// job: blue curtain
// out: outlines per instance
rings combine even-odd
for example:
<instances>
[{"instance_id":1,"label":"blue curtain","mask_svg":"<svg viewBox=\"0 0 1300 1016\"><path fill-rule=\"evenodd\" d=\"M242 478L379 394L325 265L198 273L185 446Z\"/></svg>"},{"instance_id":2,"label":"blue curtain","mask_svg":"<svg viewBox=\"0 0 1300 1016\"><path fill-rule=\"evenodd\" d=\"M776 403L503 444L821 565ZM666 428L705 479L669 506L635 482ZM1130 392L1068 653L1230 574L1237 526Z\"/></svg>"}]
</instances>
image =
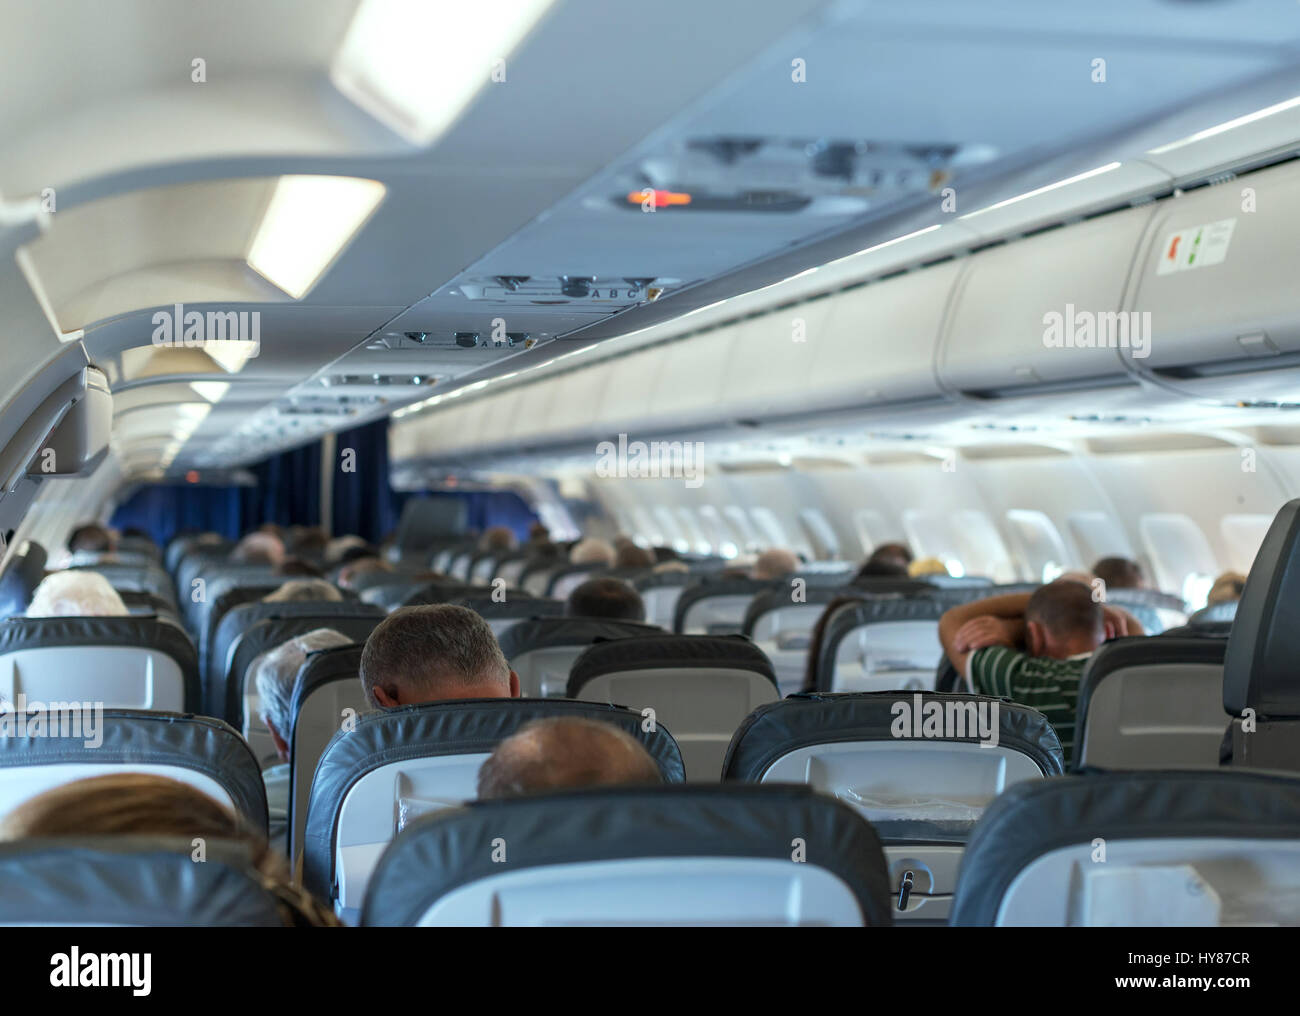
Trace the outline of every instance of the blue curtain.
<instances>
[{"instance_id":1,"label":"blue curtain","mask_svg":"<svg viewBox=\"0 0 1300 1016\"><path fill-rule=\"evenodd\" d=\"M136 527L145 530L160 546L181 530L213 530L232 540L241 534L241 488L186 485L144 485L117 507L109 523L116 528Z\"/></svg>"},{"instance_id":2,"label":"blue curtain","mask_svg":"<svg viewBox=\"0 0 1300 1016\"><path fill-rule=\"evenodd\" d=\"M335 535L355 534L377 544L396 526L402 501L390 487L388 448L388 419L381 420L336 434L332 499L333 531Z\"/></svg>"},{"instance_id":3,"label":"blue curtain","mask_svg":"<svg viewBox=\"0 0 1300 1016\"><path fill-rule=\"evenodd\" d=\"M510 528L520 540L526 539L530 525L538 521L538 517L522 497L512 491L475 491L442 491L427 493L406 493L396 495L399 515L401 506L410 498L432 497L457 498L466 503L466 522L467 528L481 532L488 527L500 525Z\"/></svg>"}]
</instances>

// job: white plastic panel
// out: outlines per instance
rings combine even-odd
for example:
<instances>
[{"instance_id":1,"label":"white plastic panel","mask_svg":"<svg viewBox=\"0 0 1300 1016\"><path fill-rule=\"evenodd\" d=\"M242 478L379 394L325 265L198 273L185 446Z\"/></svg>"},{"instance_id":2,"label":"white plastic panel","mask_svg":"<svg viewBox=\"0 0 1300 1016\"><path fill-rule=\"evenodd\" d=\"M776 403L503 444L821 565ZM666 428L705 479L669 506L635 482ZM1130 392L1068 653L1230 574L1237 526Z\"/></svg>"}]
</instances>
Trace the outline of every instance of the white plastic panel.
<instances>
[{"instance_id":1,"label":"white plastic panel","mask_svg":"<svg viewBox=\"0 0 1300 1016\"><path fill-rule=\"evenodd\" d=\"M1110 556L1119 556L1131 559L1135 556L1130 542L1122 527L1107 512L1095 511L1084 511L1070 514L1067 519L1069 531L1080 556L1079 561L1082 566L1089 568L1100 559Z\"/></svg>"},{"instance_id":2,"label":"white plastic panel","mask_svg":"<svg viewBox=\"0 0 1300 1016\"><path fill-rule=\"evenodd\" d=\"M638 426L643 426L652 415L655 380L660 364L659 351L651 349L632 353L609 364L603 392L595 418L602 421L601 435L608 438L620 432L627 432L632 440L641 439L634 432Z\"/></svg>"},{"instance_id":3,"label":"white plastic panel","mask_svg":"<svg viewBox=\"0 0 1300 1016\"><path fill-rule=\"evenodd\" d=\"M338 891L337 907L342 915L354 920L359 911L369 879L379 855L400 829L420 815L458 805L477 796L477 774L488 753L478 753L413 759L387 765L368 772L349 789L340 809L335 836L335 860Z\"/></svg>"},{"instance_id":4,"label":"white plastic panel","mask_svg":"<svg viewBox=\"0 0 1300 1016\"><path fill-rule=\"evenodd\" d=\"M1118 351L1113 348L1050 348L1045 341L1048 314L1086 313L1091 315L1119 312L1132 261L1145 226L1153 214L1153 207L1138 207L987 249L969 259L969 268L961 280L948 329L943 339L938 363L941 378L952 387L969 391L994 391L1046 383L1125 375Z\"/></svg>"},{"instance_id":5,"label":"white plastic panel","mask_svg":"<svg viewBox=\"0 0 1300 1016\"><path fill-rule=\"evenodd\" d=\"M1300 214L1300 166L1290 162L1246 176L1228 185L1196 189L1174 201L1161 202L1149 242L1143 254L1133 300L1134 309L1150 312L1158 330L1151 355L1143 365L1149 368L1183 366L1261 354L1261 367L1266 367L1269 348L1250 341L1250 336L1263 335L1276 351L1300 351L1300 309L1292 297L1300 259L1293 223ZM1225 257L1216 263L1175 271L1167 270L1173 235L1233 219ZM1252 189L1255 212L1243 211L1245 187ZM1179 248L1185 250L1195 240L1195 233L1184 236ZM1197 388L1197 382L1179 381L1180 387Z\"/></svg>"},{"instance_id":6,"label":"white plastic panel","mask_svg":"<svg viewBox=\"0 0 1300 1016\"><path fill-rule=\"evenodd\" d=\"M1022 566L1030 581L1049 581L1062 571L1068 570L1070 559L1063 540L1051 519L1044 512L1022 509L1012 509L1007 512L1005 517Z\"/></svg>"},{"instance_id":7,"label":"white plastic panel","mask_svg":"<svg viewBox=\"0 0 1300 1016\"><path fill-rule=\"evenodd\" d=\"M1193 608L1204 605L1206 593L1219 569L1216 557L1205 535L1193 519L1186 515L1175 513L1156 513L1141 516L1139 529L1144 549L1153 567L1156 587L1182 595Z\"/></svg>"},{"instance_id":8,"label":"white plastic panel","mask_svg":"<svg viewBox=\"0 0 1300 1016\"><path fill-rule=\"evenodd\" d=\"M25 695L28 702L61 702L94 703L106 708L127 708L184 712L184 679L178 664L166 654L144 648L124 646L52 646L17 651L0 656L0 697L14 704L19 693Z\"/></svg>"},{"instance_id":9,"label":"white plastic panel","mask_svg":"<svg viewBox=\"0 0 1300 1016\"><path fill-rule=\"evenodd\" d=\"M1106 863L1095 863L1091 841L1046 853L1019 872L1003 896L996 921L999 926L1135 926L1300 925L1300 843L1293 840L1251 839L1245 834L1242 839L1203 838L1106 841Z\"/></svg>"},{"instance_id":10,"label":"white plastic panel","mask_svg":"<svg viewBox=\"0 0 1300 1016\"><path fill-rule=\"evenodd\" d=\"M807 385L818 343L828 339L829 300L817 300L741 322L725 368L726 385L723 394L727 411L731 414L760 417L778 412L806 408L811 393Z\"/></svg>"},{"instance_id":11,"label":"white plastic panel","mask_svg":"<svg viewBox=\"0 0 1300 1016\"><path fill-rule=\"evenodd\" d=\"M779 860L740 858L686 857L605 861L550 865L506 872L459 887L435 902L418 923L422 926L863 926L863 915L849 886L823 868Z\"/></svg>"},{"instance_id":12,"label":"white plastic panel","mask_svg":"<svg viewBox=\"0 0 1300 1016\"><path fill-rule=\"evenodd\" d=\"M654 380L652 403L654 413L676 425L685 426L713 415L721 401L729 395L731 387L726 368L727 360L737 336L736 328L725 327L690 338L681 344L664 348Z\"/></svg>"},{"instance_id":13,"label":"white plastic panel","mask_svg":"<svg viewBox=\"0 0 1300 1016\"><path fill-rule=\"evenodd\" d=\"M836 692L896 690L933 690L937 667L943 651L938 638L938 621L927 619L883 622L862 626L850 632L838 645L830 689Z\"/></svg>"}]
</instances>

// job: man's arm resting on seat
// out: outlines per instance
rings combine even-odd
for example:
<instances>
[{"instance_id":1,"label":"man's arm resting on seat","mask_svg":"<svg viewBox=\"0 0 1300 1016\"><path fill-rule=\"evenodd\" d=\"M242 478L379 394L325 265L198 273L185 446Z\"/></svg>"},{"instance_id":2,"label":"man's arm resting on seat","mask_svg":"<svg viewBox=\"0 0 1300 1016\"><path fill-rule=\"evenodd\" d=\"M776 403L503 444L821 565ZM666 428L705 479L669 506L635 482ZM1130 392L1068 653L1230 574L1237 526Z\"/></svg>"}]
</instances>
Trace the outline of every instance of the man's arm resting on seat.
<instances>
[{"instance_id":1,"label":"man's arm resting on seat","mask_svg":"<svg viewBox=\"0 0 1300 1016\"><path fill-rule=\"evenodd\" d=\"M957 606L944 613L939 622L939 639L947 657L961 676L969 680L969 657L975 650L993 645L999 645L1016 648L1023 644L1025 625L1023 616L1031 595L1026 593L997 596Z\"/></svg>"}]
</instances>

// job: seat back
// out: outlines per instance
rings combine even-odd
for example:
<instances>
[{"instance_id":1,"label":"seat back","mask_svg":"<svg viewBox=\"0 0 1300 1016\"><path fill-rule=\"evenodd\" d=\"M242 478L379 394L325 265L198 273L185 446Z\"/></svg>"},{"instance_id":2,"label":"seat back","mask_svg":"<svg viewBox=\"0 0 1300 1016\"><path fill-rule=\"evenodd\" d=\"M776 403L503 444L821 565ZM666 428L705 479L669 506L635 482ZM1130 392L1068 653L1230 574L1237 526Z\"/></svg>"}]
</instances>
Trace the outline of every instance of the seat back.
<instances>
[{"instance_id":1,"label":"seat back","mask_svg":"<svg viewBox=\"0 0 1300 1016\"><path fill-rule=\"evenodd\" d=\"M0 623L0 697L16 705L20 694L29 702L91 702L113 707L181 711L198 710L202 698L196 656L193 646L177 623L153 616L95 617L12 618Z\"/></svg>"},{"instance_id":2,"label":"seat back","mask_svg":"<svg viewBox=\"0 0 1300 1016\"><path fill-rule=\"evenodd\" d=\"M116 709L52 710L42 713L2 713L0 717L0 816L46 790L83 778L121 771L151 773L186 782L244 815L254 828L267 830L267 803L259 765L245 742L234 729L220 720L185 714Z\"/></svg>"},{"instance_id":3,"label":"seat back","mask_svg":"<svg viewBox=\"0 0 1300 1016\"><path fill-rule=\"evenodd\" d=\"M676 600L673 629L678 634L703 634L724 635L741 633L748 608L753 599L761 593L772 591L789 593L791 586L789 582L778 580L757 580L746 578L710 579L685 588Z\"/></svg>"},{"instance_id":4,"label":"seat back","mask_svg":"<svg viewBox=\"0 0 1300 1016\"><path fill-rule=\"evenodd\" d=\"M498 601L491 596L476 595L452 601L456 604L475 611L487 621L498 639L510 628L522 621L538 617L562 617L565 610L565 603L559 600L531 597L524 594L515 594Z\"/></svg>"},{"instance_id":5,"label":"seat back","mask_svg":"<svg viewBox=\"0 0 1300 1016\"><path fill-rule=\"evenodd\" d=\"M261 703L251 665L259 655L294 638L322 628L329 628L349 638L355 643L364 643L372 630L384 616L380 613L354 612L355 613L263 618L244 633L231 648L232 661L225 680L227 689L238 694L237 712L239 728L259 759L276 759L276 750L269 731L261 718ZM364 608L365 604L353 604L353 608Z\"/></svg>"},{"instance_id":6,"label":"seat back","mask_svg":"<svg viewBox=\"0 0 1300 1016\"><path fill-rule=\"evenodd\" d=\"M359 676L362 643L318 651L308 655L296 678L290 708L294 719L290 739L290 770L286 841L291 860L302 853L309 793L319 759L335 734L341 729L355 723L360 716L372 708L366 700Z\"/></svg>"},{"instance_id":7,"label":"seat back","mask_svg":"<svg viewBox=\"0 0 1300 1016\"><path fill-rule=\"evenodd\" d=\"M640 712L650 710L655 721L667 725L678 741L690 780L705 782L718 780L726 750L737 727L757 707L780 697L771 664L760 650L743 637L697 636L658 634L597 643L585 650L572 666L567 689L568 698L627 705Z\"/></svg>"},{"instance_id":8,"label":"seat back","mask_svg":"<svg viewBox=\"0 0 1300 1016\"><path fill-rule=\"evenodd\" d=\"M816 624L827 607L833 600L852 593L844 588L831 586L771 590L759 594L749 603L742 626L742 633L752 640L771 660L782 695L798 692L802 687L807 667L807 658Z\"/></svg>"},{"instance_id":9,"label":"seat back","mask_svg":"<svg viewBox=\"0 0 1300 1016\"><path fill-rule=\"evenodd\" d=\"M574 589L590 579L608 574L612 569L603 564L568 565L551 573L546 593L548 597L562 601L566 600Z\"/></svg>"},{"instance_id":10,"label":"seat back","mask_svg":"<svg viewBox=\"0 0 1300 1016\"><path fill-rule=\"evenodd\" d=\"M1280 509L1256 555L1232 621L1224 662L1223 704L1232 719L1232 762L1233 766L1300 771L1300 683L1295 680L1296 659L1300 659L1300 626L1294 622L1294 605L1300 595L1300 499L1289 502Z\"/></svg>"},{"instance_id":11,"label":"seat back","mask_svg":"<svg viewBox=\"0 0 1300 1016\"><path fill-rule=\"evenodd\" d=\"M1291 776L1228 770L1196 771L1091 773L1012 786L990 805L969 841L958 881L951 923L958 925L1108 926L1198 926L1300 923L1300 781Z\"/></svg>"},{"instance_id":12,"label":"seat back","mask_svg":"<svg viewBox=\"0 0 1300 1016\"><path fill-rule=\"evenodd\" d=\"M936 665L943 653L938 637L938 621L945 608L942 603L928 597L913 599L881 598L846 604L836 610L827 621L815 673L817 691L825 692L894 690L933 690Z\"/></svg>"},{"instance_id":13,"label":"seat back","mask_svg":"<svg viewBox=\"0 0 1300 1016\"><path fill-rule=\"evenodd\" d=\"M870 821L884 843L890 869L895 920L942 922L949 916L962 849L981 813L996 796L1015 783L1059 775L1065 766L1060 741L1043 715L1031 709L987 696L878 692L865 694L797 695L759 708L744 721L731 742L723 768L723 779L751 782L801 782L848 804Z\"/></svg>"},{"instance_id":14,"label":"seat back","mask_svg":"<svg viewBox=\"0 0 1300 1016\"><path fill-rule=\"evenodd\" d=\"M366 714L352 731L341 732L332 739L317 767L307 811L303 873L304 884L324 898L333 898L345 919L357 916L373 866L395 834L418 815L453 806L475 798L478 769L499 743L532 719L576 716L611 723L637 738L658 763L664 781L681 782L684 778L683 760L672 737L661 723L646 727L640 714L624 708L558 700L491 699L434 703Z\"/></svg>"},{"instance_id":15,"label":"seat back","mask_svg":"<svg viewBox=\"0 0 1300 1016\"><path fill-rule=\"evenodd\" d=\"M1080 680L1073 768L1140 769L1217 768L1220 746L1230 718L1223 708L1223 660L1227 640L1199 638L1161 638L1134 637L1105 642L1092 656Z\"/></svg>"},{"instance_id":16,"label":"seat back","mask_svg":"<svg viewBox=\"0 0 1300 1016\"><path fill-rule=\"evenodd\" d=\"M644 573L630 581L641 596L645 607L645 619L647 623L655 624L668 630L673 628L677 600L687 586L696 582L698 578L686 572L671 571Z\"/></svg>"},{"instance_id":17,"label":"seat back","mask_svg":"<svg viewBox=\"0 0 1300 1016\"><path fill-rule=\"evenodd\" d=\"M1189 620L1186 602L1180 597L1152 589L1107 588L1105 593L1107 602L1131 612L1142 623L1146 634L1157 634L1169 628L1185 624Z\"/></svg>"},{"instance_id":18,"label":"seat back","mask_svg":"<svg viewBox=\"0 0 1300 1016\"><path fill-rule=\"evenodd\" d=\"M29 839L0 843L0 882L6 889L0 896L0 926L40 926L283 927L286 923L275 896L264 887L247 844L207 839L203 864L193 862L193 841L188 837L105 836L80 838Z\"/></svg>"},{"instance_id":19,"label":"seat back","mask_svg":"<svg viewBox=\"0 0 1300 1016\"><path fill-rule=\"evenodd\" d=\"M477 803L421 818L397 837L376 868L362 917L362 925L446 926L450 925L877 926L890 924L885 866L879 841L869 824L837 801L796 786L690 786L622 788Z\"/></svg>"},{"instance_id":20,"label":"seat back","mask_svg":"<svg viewBox=\"0 0 1300 1016\"><path fill-rule=\"evenodd\" d=\"M564 697L568 685L569 673L573 663L586 647L598 641L661 633L656 627L636 622L564 617L543 617L522 621L505 630L499 637L501 648L512 668L518 674L522 696L531 698Z\"/></svg>"},{"instance_id":21,"label":"seat back","mask_svg":"<svg viewBox=\"0 0 1300 1016\"><path fill-rule=\"evenodd\" d=\"M257 655L280 644L272 640L283 634L282 642L319 628L334 628L362 643L384 616L381 608L347 599L344 603L316 602L288 603L248 603L237 609L244 623L226 646L224 664L214 683L208 690L212 706L212 715L224 717L226 721L238 726L242 724L247 695L257 691L247 686L248 666ZM265 626L263 621L272 621L273 625Z\"/></svg>"}]
</instances>

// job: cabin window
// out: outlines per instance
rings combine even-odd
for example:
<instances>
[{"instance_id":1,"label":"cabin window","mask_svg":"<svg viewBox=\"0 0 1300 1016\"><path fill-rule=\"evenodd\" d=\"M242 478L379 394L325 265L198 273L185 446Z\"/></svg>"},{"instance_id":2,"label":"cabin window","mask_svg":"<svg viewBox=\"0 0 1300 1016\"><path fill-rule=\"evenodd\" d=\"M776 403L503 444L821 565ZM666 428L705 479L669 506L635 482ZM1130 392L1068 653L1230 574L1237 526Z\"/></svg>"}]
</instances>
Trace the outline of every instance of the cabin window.
<instances>
[{"instance_id":1,"label":"cabin window","mask_svg":"<svg viewBox=\"0 0 1300 1016\"><path fill-rule=\"evenodd\" d=\"M1085 511L1071 514L1067 521L1070 534L1078 551L1081 564L1087 568L1104 557L1115 556L1130 558L1136 557L1127 535L1124 530L1112 516L1102 511Z\"/></svg>"},{"instance_id":2,"label":"cabin window","mask_svg":"<svg viewBox=\"0 0 1300 1016\"><path fill-rule=\"evenodd\" d=\"M816 560L835 560L839 558L840 548L838 537L823 514L816 508L805 508L800 511L798 516L799 522L810 544Z\"/></svg>"},{"instance_id":3,"label":"cabin window","mask_svg":"<svg viewBox=\"0 0 1300 1016\"><path fill-rule=\"evenodd\" d=\"M1204 533L1190 517L1175 513L1158 513L1141 516L1139 527L1142 543L1151 565L1155 583L1160 589L1181 595L1193 610L1204 606L1209 589L1219 571L1218 561Z\"/></svg>"},{"instance_id":4,"label":"cabin window","mask_svg":"<svg viewBox=\"0 0 1300 1016\"><path fill-rule=\"evenodd\" d=\"M1019 561L1021 576L1027 580L1047 582L1053 580L1069 567L1070 559L1064 542L1056 526L1046 514L1040 511L1023 509L1013 509L1006 512L1005 517Z\"/></svg>"},{"instance_id":5,"label":"cabin window","mask_svg":"<svg viewBox=\"0 0 1300 1016\"><path fill-rule=\"evenodd\" d=\"M1224 516L1220 523L1220 532L1227 552L1227 568L1247 574L1273 520L1273 516L1261 514L1234 514Z\"/></svg>"}]
</instances>

